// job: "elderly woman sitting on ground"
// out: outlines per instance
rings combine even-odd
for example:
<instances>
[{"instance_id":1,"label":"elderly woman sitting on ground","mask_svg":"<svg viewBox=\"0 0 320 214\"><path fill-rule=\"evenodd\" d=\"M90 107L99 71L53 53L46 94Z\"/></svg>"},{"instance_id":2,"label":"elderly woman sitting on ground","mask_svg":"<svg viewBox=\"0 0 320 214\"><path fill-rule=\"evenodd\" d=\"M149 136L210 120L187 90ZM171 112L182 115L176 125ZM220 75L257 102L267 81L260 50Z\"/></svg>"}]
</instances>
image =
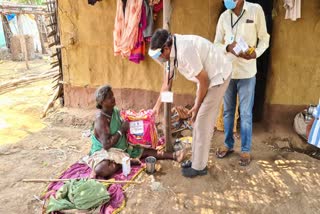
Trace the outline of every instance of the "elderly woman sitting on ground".
<instances>
[{"instance_id":1,"label":"elderly woman sitting on ground","mask_svg":"<svg viewBox=\"0 0 320 214\"><path fill-rule=\"evenodd\" d=\"M106 85L99 88L96 93L96 98L97 108L101 110L97 115L94 125L94 130L92 136L91 135L92 144L89 156L86 161L90 167L94 170L96 177L106 178L114 174L117 170L121 168L122 158L129 157L132 159L137 159L149 156L153 156L159 159L172 159L181 162L184 157L184 149L173 153L165 152L159 154L156 150L143 148L129 145L126 138L126 133L129 128L129 123L120 119L120 112L115 106L116 104L113 92L111 86Z\"/></svg>"}]
</instances>

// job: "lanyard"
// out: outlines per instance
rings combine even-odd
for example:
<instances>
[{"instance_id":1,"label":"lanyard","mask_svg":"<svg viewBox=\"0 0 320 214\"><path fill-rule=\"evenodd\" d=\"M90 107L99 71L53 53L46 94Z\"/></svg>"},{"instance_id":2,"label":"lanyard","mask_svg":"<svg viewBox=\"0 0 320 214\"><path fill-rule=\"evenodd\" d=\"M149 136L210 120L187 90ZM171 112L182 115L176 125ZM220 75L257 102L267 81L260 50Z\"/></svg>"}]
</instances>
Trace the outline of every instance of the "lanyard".
<instances>
[{"instance_id":1,"label":"lanyard","mask_svg":"<svg viewBox=\"0 0 320 214\"><path fill-rule=\"evenodd\" d=\"M242 14L240 16L233 25L233 16L231 11L231 24L232 30L235 26L240 20L243 16L245 12L245 10L243 10Z\"/></svg>"},{"instance_id":2,"label":"lanyard","mask_svg":"<svg viewBox=\"0 0 320 214\"><path fill-rule=\"evenodd\" d=\"M174 37L174 48L175 52L174 63L174 67L178 68L176 67L178 67L177 52L176 40L176 36L172 36ZM175 72L174 68L173 70L173 74L170 76L168 76L168 85L170 81L172 79L173 79ZM170 67L170 59L167 63L168 69L169 75L171 70Z\"/></svg>"}]
</instances>

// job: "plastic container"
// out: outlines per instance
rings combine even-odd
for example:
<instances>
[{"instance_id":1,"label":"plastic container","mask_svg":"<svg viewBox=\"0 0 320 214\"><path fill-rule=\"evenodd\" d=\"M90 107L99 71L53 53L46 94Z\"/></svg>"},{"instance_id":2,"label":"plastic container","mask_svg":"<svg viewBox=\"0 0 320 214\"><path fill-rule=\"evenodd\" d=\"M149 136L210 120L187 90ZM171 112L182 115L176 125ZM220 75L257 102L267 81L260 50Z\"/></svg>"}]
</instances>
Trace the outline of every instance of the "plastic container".
<instances>
[{"instance_id":1,"label":"plastic container","mask_svg":"<svg viewBox=\"0 0 320 214\"><path fill-rule=\"evenodd\" d=\"M122 160L122 171L123 175L127 176L129 175L131 171L130 158L128 157L124 157Z\"/></svg>"}]
</instances>

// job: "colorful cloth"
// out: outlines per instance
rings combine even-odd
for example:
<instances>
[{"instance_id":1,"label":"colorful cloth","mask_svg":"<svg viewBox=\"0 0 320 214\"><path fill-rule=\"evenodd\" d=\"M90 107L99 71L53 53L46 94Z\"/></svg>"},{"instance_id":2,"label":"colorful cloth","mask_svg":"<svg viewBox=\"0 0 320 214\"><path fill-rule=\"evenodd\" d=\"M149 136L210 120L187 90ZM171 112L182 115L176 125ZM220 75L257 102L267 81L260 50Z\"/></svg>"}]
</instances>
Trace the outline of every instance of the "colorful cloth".
<instances>
[{"instance_id":1,"label":"colorful cloth","mask_svg":"<svg viewBox=\"0 0 320 214\"><path fill-rule=\"evenodd\" d=\"M9 15L5 15L7 19L8 23L9 22L15 18L16 16L16 14L7 14Z\"/></svg>"},{"instance_id":2,"label":"colorful cloth","mask_svg":"<svg viewBox=\"0 0 320 214\"><path fill-rule=\"evenodd\" d=\"M153 5L149 5L148 0L144 0L145 13L146 25L147 25L143 32L143 36L144 38L148 38L152 36L154 23L153 10Z\"/></svg>"},{"instance_id":3,"label":"colorful cloth","mask_svg":"<svg viewBox=\"0 0 320 214\"><path fill-rule=\"evenodd\" d=\"M144 2L142 5L141 13L141 17L139 25L138 36L138 40L133 50L131 52L131 56L130 54L129 60L138 64L141 61L145 59L145 43L143 33L147 26L146 7L150 7L148 5L144 5L146 4L145 1Z\"/></svg>"},{"instance_id":4,"label":"colorful cloth","mask_svg":"<svg viewBox=\"0 0 320 214\"><path fill-rule=\"evenodd\" d=\"M71 210L69 209L87 210L96 208L102 204L107 202L110 198L109 194L105 186L101 183L95 180L90 179L88 180L80 179L82 180L71 180L67 182L59 189L55 195L55 197L51 196L47 208L47 214L54 211Z\"/></svg>"},{"instance_id":5,"label":"colorful cloth","mask_svg":"<svg viewBox=\"0 0 320 214\"><path fill-rule=\"evenodd\" d=\"M163 0L159 0L161 1L158 1L158 3L153 5L153 12L155 13L159 13L163 8Z\"/></svg>"},{"instance_id":6,"label":"colorful cloth","mask_svg":"<svg viewBox=\"0 0 320 214\"><path fill-rule=\"evenodd\" d=\"M320 148L320 104L319 104L316 109L313 113L313 115L315 119L314 121L309 135L308 142L312 145L316 146L316 147Z\"/></svg>"},{"instance_id":7,"label":"colorful cloth","mask_svg":"<svg viewBox=\"0 0 320 214\"><path fill-rule=\"evenodd\" d=\"M142 110L138 112L136 112L132 110L127 110L125 111L121 111L121 116L122 118L130 123L130 128L127 134L127 138L129 143L133 145L139 145L146 148L153 148L155 149L158 145L158 136L155 124L155 118L152 110Z\"/></svg>"},{"instance_id":8,"label":"colorful cloth","mask_svg":"<svg viewBox=\"0 0 320 214\"><path fill-rule=\"evenodd\" d=\"M125 198L123 189L124 189L128 186L124 184L112 184L108 189L110 196L110 201L101 206L99 214L109 214L113 213L117 211L125 206ZM84 178L89 178L90 174L91 174L92 170L87 164L80 163L76 163L72 165L67 169L63 172L59 178L61 179ZM121 169L112 177L116 180L132 180L143 170L143 166L132 166L130 174L127 177L123 175ZM59 189L65 183L61 182L51 182L44 193L44 199L48 199L50 196L54 196ZM52 212L52 214L57 214L60 212Z\"/></svg>"},{"instance_id":9,"label":"colorful cloth","mask_svg":"<svg viewBox=\"0 0 320 214\"><path fill-rule=\"evenodd\" d=\"M125 11L124 13L123 8L123 4L122 0L117 0L117 7L115 20L114 31L113 33L114 37L114 55L121 55L125 57L130 57L131 51L135 46L138 40L139 23L141 18L141 12L143 0L133 0L127 1Z\"/></svg>"}]
</instances>

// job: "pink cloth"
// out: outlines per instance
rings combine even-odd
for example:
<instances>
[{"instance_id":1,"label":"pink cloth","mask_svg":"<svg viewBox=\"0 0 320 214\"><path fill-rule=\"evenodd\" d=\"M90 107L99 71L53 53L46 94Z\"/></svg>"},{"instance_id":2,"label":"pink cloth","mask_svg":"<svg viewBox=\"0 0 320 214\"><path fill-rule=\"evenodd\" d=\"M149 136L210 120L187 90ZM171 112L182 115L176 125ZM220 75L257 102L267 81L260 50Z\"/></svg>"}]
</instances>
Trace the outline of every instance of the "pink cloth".
<instances>
[{"instance_id":1,"label":"pink cloth","mask_svg":"<svg viewBox=\"0 0 320 214\"><path fill-rule=\"evenodd\" d=\"M139 26L138 35L138 40L134 48L131 52L131 54L129 58L129 60L138 64L140 61L144 60L145 56L145 43L143 35L143 31L146 29L147 25L147 21L146 10L144 4L142 6L141 18Z\"/></svg>"},{"instance_id":2,"label":"pink cloth","mask_svg":"<svg viewBox=\"0 0 320 214\"><path fill-rule=\"evenodd\" d=\"M111 214L115 210L120 207L125 199L125 195L121 187L126 184L113 184L109 186L108 191L110 194L110 201L102 206L101 206L100 210L100 214ZM87 164L80 163L76 163L71 165L67 170L63 172L59 178L69 179L89 178L92 170ZM139 172L143 165L139 166L131 166L131 172L127 177L122 174L122 170L120 170L112 176L117 180L130 180ZM63 182L52 182L48 187L45 194L44 198L47 199L51 196L54 196L58 190L63 184ZM60 214L60 212L55 212L52 214Z\"/></svg>"},{"instance_id":3,"label":"pink cloth","mask_svg":"<svg viewBox=\"0 0 320 214\"><path fill-rule=\"evenodd\" d=\"M120 112L122 118L130 123L130 128L127 134L127 137L129 144L135 145L139 145L143 147L150 148L156 148L158 144L158 137L156 128L155 123L155 118L152 110L142 110L138 112L136 112L132 110L127 110L125 111L121 111L121 114Z\"/></svg>"},{"instance_id":4,"label":"pink cloth","mask_svg":"<svg viewBox=\"0 0 320 214\"><path fill-rule=\"evenodd\" d=\"M138 36L139 24L141 17L141 11L143 0L133 0L127 1L125 9L125 15L123 9L123 4L122 0L117 0L117 7L115 20L114 31L113 33L114 37L114 55L121 55L125 57L130 57L131 51L135 46L138 40Z\"/></svg>"},{"instance_id":5,"label":"pink cloth","mask_svg":"<svg viewBox=\"0 0 320 214\"><path fill-rule=\"evenodd\" d=\"M163 8L163 0L159 0L161 1L159 3L154 5L153 10L155 13L159 13Z\"/></svg>"}]
</instances>

